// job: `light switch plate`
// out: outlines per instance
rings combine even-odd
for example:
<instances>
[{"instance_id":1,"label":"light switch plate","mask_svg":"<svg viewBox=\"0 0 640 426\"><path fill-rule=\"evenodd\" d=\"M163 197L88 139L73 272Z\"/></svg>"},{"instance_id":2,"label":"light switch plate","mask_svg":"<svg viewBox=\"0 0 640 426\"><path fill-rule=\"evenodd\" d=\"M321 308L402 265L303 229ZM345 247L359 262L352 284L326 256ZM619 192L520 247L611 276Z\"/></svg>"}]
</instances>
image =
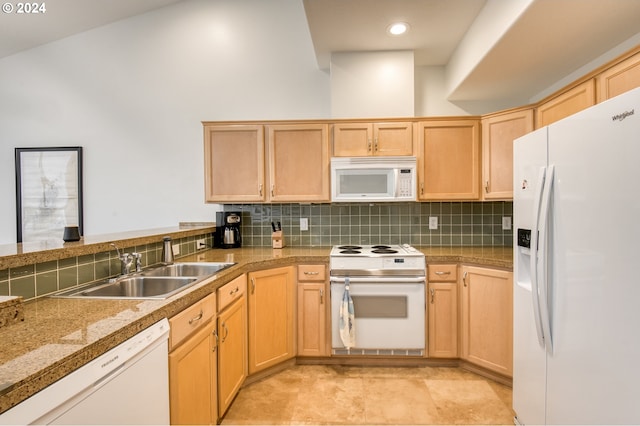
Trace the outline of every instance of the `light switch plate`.
<instances>
[{"instance_id":1,"label":"light switch plate","mask_svg":"<svg viewBox=\"0 0 640 426\"><path fill-rule=\"evenodd\" d=\"M429 229L432 230L437 230L438 228L438 217L429 216Z\"/></svg>"},{"instance_id":2,"label":"light switch plate","mask_svg":"<svg viewBox=\"0 0 640 426\"><path fill-rule=\"evenodd\" d=\"M512 226L511 217L502 217L502 229L505 230L510 230Z\"/></svg>"},{"instance_id":3,"label":"light switch plate","mask_svg":"<svg viewBox=\"0 0 640 426\"><path fill-rule=\"evenodd\" d=\"M308 231L308 224L309 226L308 218L300 218L300 230L303 231Z\"/></svg>"}]
</instances>

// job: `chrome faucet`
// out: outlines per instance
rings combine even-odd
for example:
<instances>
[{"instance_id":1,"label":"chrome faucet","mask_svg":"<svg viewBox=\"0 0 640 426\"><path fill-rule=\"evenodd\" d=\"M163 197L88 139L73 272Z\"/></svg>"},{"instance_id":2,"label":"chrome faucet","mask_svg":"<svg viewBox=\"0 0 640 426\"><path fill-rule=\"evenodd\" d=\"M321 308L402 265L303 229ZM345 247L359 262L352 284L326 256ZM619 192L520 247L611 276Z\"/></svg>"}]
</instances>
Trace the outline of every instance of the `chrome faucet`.
<instances>
[{"instance_id":1,"label":"chrome faucet","mask_svg":"<svg viewBox=\"0 0 640 426\"><path fill-rule=\"evenodd\" d=\"M131 269L133 265L134 255L125 252L121 253L119 249L115 243L109 244L116 249L118 257L121 263L121 274L124 275L131 273ZM138 261L135 265L137 266ZM135 253L133 254L140 255Z\"/></svg>"}]
</instances>

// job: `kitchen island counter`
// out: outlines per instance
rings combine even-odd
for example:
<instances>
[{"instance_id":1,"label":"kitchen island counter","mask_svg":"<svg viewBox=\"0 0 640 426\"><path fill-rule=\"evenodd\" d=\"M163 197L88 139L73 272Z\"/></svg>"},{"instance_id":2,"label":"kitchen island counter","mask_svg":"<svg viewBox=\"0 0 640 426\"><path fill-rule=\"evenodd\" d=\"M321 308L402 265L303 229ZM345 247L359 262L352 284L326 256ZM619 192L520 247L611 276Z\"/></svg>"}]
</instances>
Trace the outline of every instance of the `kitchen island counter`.
<instances>
[{"instance_id":1,"label":"kitchen island counter","mask_svg":"<svg viewBox=\"0 0 640 426\"><path fill-rule=\"evenodd\" d=\"M281 266L310 263L321 263L328 264L330 247L286 247L282 249L273 249L265 247L248 247L228 250L217 249L207 250L177 259L181 262L235 262L235 265L165 300L115 300L43 298L24 302L24 321L0 328L0 340L2 344L0 355L0 414L15 405L163 318L171 317L238 276L247 272ZM494 267L511 268L511 247L418 247L426 256L428 262L453 262L470 263Z\"/></svg>"}]
</instances>

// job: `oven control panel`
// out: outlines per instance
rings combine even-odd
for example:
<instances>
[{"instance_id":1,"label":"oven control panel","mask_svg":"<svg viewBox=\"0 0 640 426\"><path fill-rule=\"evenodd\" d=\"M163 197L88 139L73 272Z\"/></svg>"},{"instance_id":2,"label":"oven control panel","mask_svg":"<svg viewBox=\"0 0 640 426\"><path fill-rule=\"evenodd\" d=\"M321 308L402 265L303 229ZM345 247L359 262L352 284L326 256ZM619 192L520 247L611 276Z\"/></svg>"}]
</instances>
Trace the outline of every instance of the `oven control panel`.
<instances>
[{"instance_id":1,"label":"oven control panel","mask_svg":"<svg viewBox=\"0 0 640 426\"><path fill-rule=\"evenodd\" d=\"M392 257L332 257L330 260L330 270L337 270L343 269L354 270L387 269L390 270L402 270L406 269L417 270L426 269L426 262L424 256L394 256Z\"/></svg>"}]
</instances>

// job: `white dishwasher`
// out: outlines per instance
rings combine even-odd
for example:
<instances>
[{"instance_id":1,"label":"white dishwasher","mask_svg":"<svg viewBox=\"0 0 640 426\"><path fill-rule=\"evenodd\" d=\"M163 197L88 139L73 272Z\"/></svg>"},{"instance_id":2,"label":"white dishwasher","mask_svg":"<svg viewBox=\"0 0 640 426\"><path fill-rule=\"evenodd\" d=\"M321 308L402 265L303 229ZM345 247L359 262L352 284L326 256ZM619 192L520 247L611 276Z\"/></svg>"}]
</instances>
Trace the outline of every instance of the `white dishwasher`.
<instances>
[{"instance_id":1,"label":"white dishwasher","mask_svg":"<svg viewBox=\"0 0 640 426\"><path fill-rule=\"evenodd\" d=\"M100 424L169 424L168 346L169 324L167 319L163 319L92 361L54 383L11 409L0 415L0 424L81 424L85 425Z\"/></svg>"}]
</instances>

